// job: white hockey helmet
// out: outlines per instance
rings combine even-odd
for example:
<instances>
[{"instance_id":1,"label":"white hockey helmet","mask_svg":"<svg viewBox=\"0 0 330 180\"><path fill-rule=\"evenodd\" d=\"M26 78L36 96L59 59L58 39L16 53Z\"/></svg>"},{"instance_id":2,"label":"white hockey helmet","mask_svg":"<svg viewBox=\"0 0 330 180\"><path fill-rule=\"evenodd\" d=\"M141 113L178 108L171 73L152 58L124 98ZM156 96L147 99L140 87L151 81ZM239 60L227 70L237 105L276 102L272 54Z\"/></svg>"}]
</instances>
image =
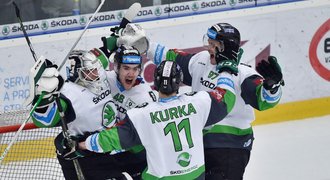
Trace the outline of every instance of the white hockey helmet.
<instances>
[{"instance_id":1,"label":"white hockey helmet","mask_svg":"<svg viewBox=\"0 0 330 180\"><path fill-rule=\"evenodd\" d=\"M105 90L109 88L109 85L105 71L109 68L109 61L105 54L100 50L95 48L89 51L77 50L72 51L69 57L69 67L67 67L67 72L68 80L74 82L78 83L87 88L95 94L100 94Z\"/></svg>"}]
</instances>

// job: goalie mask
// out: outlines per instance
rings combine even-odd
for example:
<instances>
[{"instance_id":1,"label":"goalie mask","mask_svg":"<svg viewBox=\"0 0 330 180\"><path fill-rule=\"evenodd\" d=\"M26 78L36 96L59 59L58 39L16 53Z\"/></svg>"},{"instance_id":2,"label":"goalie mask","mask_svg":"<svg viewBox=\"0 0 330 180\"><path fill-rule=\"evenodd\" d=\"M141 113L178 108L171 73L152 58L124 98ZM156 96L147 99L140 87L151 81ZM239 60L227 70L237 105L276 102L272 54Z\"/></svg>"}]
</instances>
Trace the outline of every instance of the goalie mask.
<instances>
[{"instance_id":1,"label":"goalie mask","mask_svg":"<svg viewBox=\"0 0 330 180\"><path fill-rule=\"evenodd\" d=\"M179 93L178 92L179 86L183 79L182 69L178 66L176 62L170 61L162 61L160 65L157 68L154 73L154 85L156 90L167 95L169 95L175 92Z\"/></svg>"},{"instance_id":2,"label":"goalie mask","mask_svg":"<svg viewBox=\"0 0 330 180\"><path fill-rule=\"evenodd\" d=\"M96 48L93 49L89 51L76 50L72 51L69 57L69 67L67 67L67 72L68 80L79 84L85 87L95 94L101 94L104 90L109 89L109 86L105 71L108 69L109 63L108 59L102 51Z\"/></svg>"}]
</instances>

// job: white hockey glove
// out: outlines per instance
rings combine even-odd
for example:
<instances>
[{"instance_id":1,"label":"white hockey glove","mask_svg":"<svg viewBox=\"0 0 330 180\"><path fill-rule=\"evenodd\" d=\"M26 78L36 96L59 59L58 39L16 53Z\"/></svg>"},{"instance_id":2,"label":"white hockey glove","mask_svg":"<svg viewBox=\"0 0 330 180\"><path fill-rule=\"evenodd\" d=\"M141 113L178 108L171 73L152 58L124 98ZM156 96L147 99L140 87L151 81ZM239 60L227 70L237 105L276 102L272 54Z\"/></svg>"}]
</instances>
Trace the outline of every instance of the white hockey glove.
<instances>
[{"instance_id":1,"label":"white hockey glove","mask_svg":"<svg viewBox=\"0 0 330 180\"><path fill-rule=\"evenodd\" d=\"M122 45L126 45L135 47L140 53L141 54L142 54L146 53L149 47L149 41L146 36L146 34L144 30L140 25L136 24L128 24L127 23L126 28L125 27L121 33L120 31L119 37L117 40L117 46L119 47Z\"/></svg>"},{"instance_id":2,"label":"white hockey glove","mask_svg":"<svg viewBox=\"0 0 330 180\"><path fill-rule=\"evenodd\" d=\"M46 94L44 98L51 97L49 96L58 94L62 84L60 84L60 78L62 78L56 68L52 67L52 68L46 68L40 79L36 85L36 95L41 95L42 92L46 92Z\"/></svg>"},{"instance_id":3,"label":"white hockey glove","mask_svg":"<svg viewBox=\"0 0 330 180\"><path fill-rule=\"evenodd\" d=\"M46 60L47 66L43 73L38 81L35 86L35 96L38 96L42 94L42 92L45 92L46 93L44 97L42 98L46 99L51 97L55 95L58 96L59 94L59 92L62 87L64 83L64 81L57 69L57 65L53 64L48 60Z\"/></svg>"}]
</instances>

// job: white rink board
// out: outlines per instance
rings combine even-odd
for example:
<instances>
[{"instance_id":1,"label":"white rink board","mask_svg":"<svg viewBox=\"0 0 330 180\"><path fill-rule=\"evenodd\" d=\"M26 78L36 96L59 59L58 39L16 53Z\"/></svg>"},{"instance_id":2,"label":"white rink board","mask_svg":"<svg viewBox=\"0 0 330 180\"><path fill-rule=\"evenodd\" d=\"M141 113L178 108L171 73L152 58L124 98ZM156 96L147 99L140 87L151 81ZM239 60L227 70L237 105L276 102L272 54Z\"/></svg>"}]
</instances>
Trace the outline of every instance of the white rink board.
<instances>
[{"instance_id":1,"label":"white rink board","mask_svg":"<svg viewBox=\"0 0 330 180\"><path fill-rule=\"evenodd\" d=\"M324 0L322 1L306 1L255 8L228 11L217 13L200 15L146 22L141 24L146 30L151 40L173 48L193 48L202 46L202 37L208 27L218 22L228 22L235 26L240 30L243 42L245 42L242 47L245 51L242 61L254 65L254 58L267 47L270 47L270 54L276 56L282 67L285 81L286 84L283 89L283 96L281 103L324 97L330 96L330 85L329 81L321 77L312 66L309 56L310 45L315 34L320 28L330 17L330 0ZM0 62L0 112L15 109L23 108L21 105L26 97L29 95L28 72L34 61L24 38L20 38L0 41L0 53L3 58ZM43 55L59 64L61 63L81 31L68 32L36 36L31 37L34 48L38 56ZM89 49L102 46L100 38L109 34L109 27L105 28L99 28L89 29L77 46L77 49ZM330 32L328 27L316 45L316 53L319 60L326 70L330 70L330 61L326 62L326 58L330 59L330 54L325 52L326 39L330 39ZM61 73L65 76L64 69Z\"/></svg>"}]
</instances>

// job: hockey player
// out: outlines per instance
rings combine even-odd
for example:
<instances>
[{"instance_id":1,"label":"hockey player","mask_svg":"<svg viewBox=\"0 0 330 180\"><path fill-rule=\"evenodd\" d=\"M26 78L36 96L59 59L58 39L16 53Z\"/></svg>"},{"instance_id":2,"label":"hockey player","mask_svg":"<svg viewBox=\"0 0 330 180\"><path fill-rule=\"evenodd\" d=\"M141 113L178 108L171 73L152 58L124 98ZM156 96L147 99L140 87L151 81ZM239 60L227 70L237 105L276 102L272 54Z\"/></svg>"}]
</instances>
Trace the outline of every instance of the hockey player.
<instances>
[{"instance_id":1,"label":"hockey player","mask_svg":"<svg viewBox=\"0 0 330 180\"><path fill-rule=\"evenodd\" d=\"M231 73L235 70L224 65L219 68L220 74L217 79L217 87L211 92L204 91L191 93L178 96L177 94L182 77L182 73L180 68L174 61L163 61L158 67L154 74L154 82L156 90L159 91L159 102L146 103L134 109L128 110L125 122L119 126L92 135L87 138L85 142L78 143L80 148L96 152L105 152L115 150L125 149L142 144L146 150L148 166L141 177L144 179L204 179L203 135L202 130L205 127L223 119L230 112L235 100L234 86Z\"/></svg>"},{"instance_id":2,"label":"hockey player","mask_svg":"<svg viewBox=\"0 0 330 180\"><path fill-rule=\"evenodd\" d=\"M69 133L73 140L78 141L84 140L90 134L111 127L116 123L121 120L115 116L113 109L117 109L124 114L126 110L147 102L155 101L156 96L148 85L144 84L142 79L139 75L141 71L142 65L141 57L138 51L131 47L121 47L116 53L115 65L116 71L105 71L109 65L108 57L99 49L95 49L88 51L73 51L69 59L70 66L68 69L69 76L62 88L63 80L56 69L56 65L50 64L45 70L36 86L36 99L43 92L47 93L33 114L33 122L40 127L52 127L60 125L60 118L57 104L55 99L60 97L61 105L64 110ZM86 179L124 179L123 171L127 171L132 174L139 173L146 164L145 159L139 157L129 152L124 152L112 155L106 154L101 154L78 150L72 151L62 133L56 137L55 142L59 161L62 167L65 178L69 180L77 179L75 169L71 160L79 157L79 162Z\"/></svg>"},{"instance_id":3,"label":"hockey player","mask_svg":"<svg viewBox=\"0 0 330 180\"><path fill-rule=\"evenodd\" d=\"M235 105L229 115L215 125L206 128L204 132L205 159L206 167L206 179L213 179L220 180L224 179L237 180L243 179L243 175L250 158L250 152L252 148L254 138L251 123L254 121L255 117L253 108L262 111L273 107L279 103L282 94L281 85L284 85L281 69L275 57L269 56L267 60L263 60L258 64L256 68L260 75L248 65L241 63L238 66L237 76L234 76L235 90L237 95ZM218 23L209 28L204 38L207 50L194 54L189 54L175 50L171 50L172 56L183 70L183 84L191 86L193 91L198 91L202 90L211 91L216 87L216 82L219 75L219 71L218 67L223 64L230 63L230 60L240 61L243 51L240 47L240 33L236 28L227 23ZM156 63L154 64L159 64L167 50L167 48L159 44L152 44L148 51L148 57Z\"/></svg>"}]
</instances>

